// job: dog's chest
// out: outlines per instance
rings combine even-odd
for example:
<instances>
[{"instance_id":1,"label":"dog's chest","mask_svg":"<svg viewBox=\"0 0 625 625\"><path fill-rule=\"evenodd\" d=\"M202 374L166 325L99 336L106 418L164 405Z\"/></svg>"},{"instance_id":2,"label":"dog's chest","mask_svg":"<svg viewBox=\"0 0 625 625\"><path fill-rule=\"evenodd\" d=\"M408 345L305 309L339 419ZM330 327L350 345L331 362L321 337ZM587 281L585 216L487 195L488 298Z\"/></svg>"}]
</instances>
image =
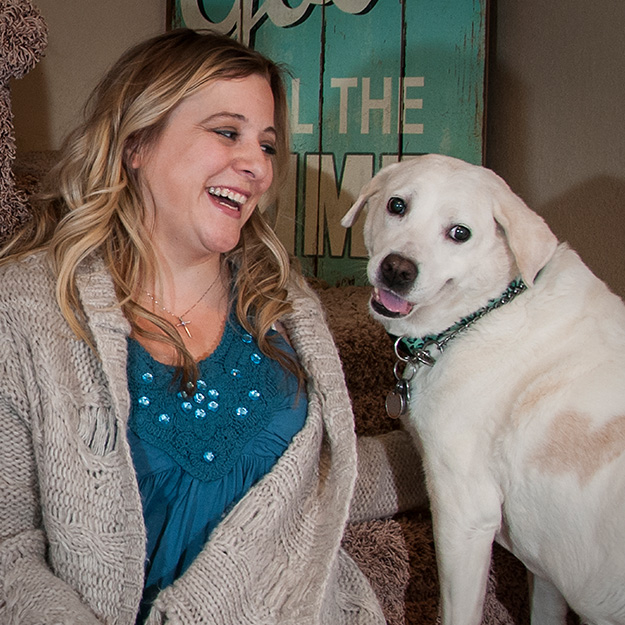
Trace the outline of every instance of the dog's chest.
<instances>
[{"instance_id":1,"label":"dog's chest","mask_svg":"<svg viewBox=\"0 0 625 625\"><path fill-rule=\"evenodd\" d=\"M424 365L411 372L411 379L406 383L409 389L409 398L406 414L403 420L413 434L421 440L432 453L445 453L446 449L454 450L461 446L474 446L498 457L497 449L515 437L515 426L506 415L512 414L517 395L513 384L502 381L511 378L510 372L519 366L509 362L500 362L496 359L483 357L480 352L473 349L471 339L467 337L441 355L432 367Z\"/></svg>"}]
</instances>

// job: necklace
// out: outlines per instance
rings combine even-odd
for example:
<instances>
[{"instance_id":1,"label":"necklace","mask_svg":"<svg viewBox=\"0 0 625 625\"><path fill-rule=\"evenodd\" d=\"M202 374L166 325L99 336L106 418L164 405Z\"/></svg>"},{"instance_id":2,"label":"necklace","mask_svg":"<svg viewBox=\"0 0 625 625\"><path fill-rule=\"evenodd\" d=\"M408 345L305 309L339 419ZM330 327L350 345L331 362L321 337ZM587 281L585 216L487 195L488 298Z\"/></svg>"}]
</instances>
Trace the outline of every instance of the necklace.
<instances>
[{"instance_id":1,"label":"necklace","mask_svg":"<svg viewBox=\"0 0 625 625\"><path fill-rule=\"evenodd\" d=\"M176 327L181 327L186 333L189 338L192 338L191 332L187 326L192 322L184 319L204 298L217 282L221 275L219 272L216 278L202 294L196 302L182 314L178 315L169 310L162 305L150 292L146 291L146 295L163 311L179 320L176 324Z\"/></svg>"}]
</instances>

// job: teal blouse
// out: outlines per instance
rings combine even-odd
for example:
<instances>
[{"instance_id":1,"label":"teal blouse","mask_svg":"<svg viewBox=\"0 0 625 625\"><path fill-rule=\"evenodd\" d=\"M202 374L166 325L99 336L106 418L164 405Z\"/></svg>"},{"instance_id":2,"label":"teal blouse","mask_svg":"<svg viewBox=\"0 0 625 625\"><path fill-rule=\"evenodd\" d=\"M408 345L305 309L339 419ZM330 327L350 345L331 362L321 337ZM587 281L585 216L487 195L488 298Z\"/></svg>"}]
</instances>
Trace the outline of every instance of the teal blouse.
<instances>
[{"instance_id":1,"label":"teal blouse","mask_svg":"<svg viewBox=\"0 0 625 625\"><path fill-rule=\"evenodd\" d=\"M137 622L142 623L156 594L183 574L198 554L219 522L253 485L269 472L304 423L307 409L306 395L294 376L275 361L264 356L253 339L232 316L226 325L220 344L210 356L199 363L200 376L194 389L180 392L173 367L158 362L135 340L129 338L127 367L131 406L128 436L142 499L147 535L147 552L144 595ZM273 338L282 349L293 354L293 350L279 334L272 331Z\"/></svg>"}]
</instances>

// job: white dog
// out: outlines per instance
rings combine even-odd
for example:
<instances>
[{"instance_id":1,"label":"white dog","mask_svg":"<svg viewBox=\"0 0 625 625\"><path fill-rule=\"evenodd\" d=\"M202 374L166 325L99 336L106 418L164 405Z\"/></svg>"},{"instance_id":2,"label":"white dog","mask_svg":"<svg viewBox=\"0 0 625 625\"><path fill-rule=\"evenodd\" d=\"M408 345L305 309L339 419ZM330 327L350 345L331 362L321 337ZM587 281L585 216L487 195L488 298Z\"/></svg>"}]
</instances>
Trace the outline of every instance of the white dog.
<instances>
[{"instance_id":1,"label":"white dog","mask_svg":"<svg viewBox=\"0 0 625 625\"><path fill-rule=\"evenodd\" d=\"M524 204L494 172L448 157L429 155L386 167L371 180L341 223L348 228L366 206L365 241L370 257L367 276L374 288L370 306L374 315L398 341L397 387L388 400L389 413L406 414L404 422L422 450L433 517L444 625L479 625L494 539L516 555L533 574L532 623L564 623L568 603L586 623L625 624L625 307L565 243L560 245L544 221Z\"/></svg>"}]
</instances>

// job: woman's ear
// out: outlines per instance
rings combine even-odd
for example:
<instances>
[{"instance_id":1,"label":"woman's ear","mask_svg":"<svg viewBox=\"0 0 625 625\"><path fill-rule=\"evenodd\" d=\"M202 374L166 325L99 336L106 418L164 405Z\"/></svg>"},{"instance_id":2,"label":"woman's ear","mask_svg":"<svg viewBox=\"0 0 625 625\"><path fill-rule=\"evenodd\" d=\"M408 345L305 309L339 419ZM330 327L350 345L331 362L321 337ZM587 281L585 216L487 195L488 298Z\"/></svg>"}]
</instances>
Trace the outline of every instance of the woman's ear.
<instances>
[{"instance_id":1,"label":"woman's ear","mask_svg":"<svg viewBox=\"0 0 625 625\"><path fill-rule=\"evenodd\" d=\"M131 155L130 161L130 165L132 169L139 169L141 165L141 159L139 153L135 152Z\"/></svg>"},{"instance_id":2,"label":"woman's ear","mask_svg":"<svg viewBox=\"0 0 625 625\"><path fill-rule=\"evenodd\" d=\"M145 147L135 134L133 134L127 138L124 148L124 163L129 170L138 170L144 163L144 159Z\"/></svg>"},{"instance_id":3,"label":"woman's ear","mask_svg":"<svg viewBox=\"0 0 625 625\"><path fill-rule=\"evenodd\" d=\"M143 162L143 150L139 149L137 145L132 147L128 146L126 149L126 162L131 169L136 170L142 166Z\"/></svg>"}]
</instances>

